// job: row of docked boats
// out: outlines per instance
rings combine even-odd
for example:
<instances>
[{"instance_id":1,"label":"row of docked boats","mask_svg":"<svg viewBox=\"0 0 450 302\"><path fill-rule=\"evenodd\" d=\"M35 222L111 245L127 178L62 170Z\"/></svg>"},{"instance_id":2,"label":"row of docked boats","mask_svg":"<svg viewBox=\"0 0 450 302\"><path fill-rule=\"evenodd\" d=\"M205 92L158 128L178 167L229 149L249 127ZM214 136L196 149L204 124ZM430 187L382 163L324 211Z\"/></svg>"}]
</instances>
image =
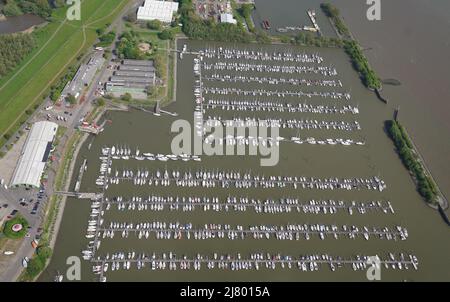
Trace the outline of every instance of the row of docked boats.
<instances>
[{"instance_id":1,"label":"row of docked boats","mask_svg":"<svg viewBox=\"0 0 450 302\"><path fill-rule=\"evenodd\" d=\"M362 146L366 145L364 141L355 141L352 139L345 139L341 138L331 139L317 139L313 137L308 137L303 140L298 137L292 137L289 139L283 138L281 139L277 138L275 139L270 137L268 138L248 136L249 137L238 136L234 137L232 136L228 136L224 138L216 137L213 135L209 135L204 137L204 143L208 145L216 144L219 145L227 145L231 146L242 145L257 147L261 146L266 147L279 146L280 142L289 142L297 144L324 145L341 145L346 146L355 145Z\"/></svg>"},{"instance_id":2,"label":"row of docked boats","mask_svg":"<svg viewBox=\"0 0 450 302\"><path fill-rule=\"evenodd\" d=\"M343 121L325 121L323 120L319 121L315 119L293 119L295 118L287 119L276 118L244 117L240 117L224 118L220 116L208 116L204 124L207 128L220 126L227 127L241 128L254 127L258 127L292 129L310 130L314 129L323 130L333 130L350 131L361 130L361 127L358 121L349 122Z\"/></svg>"},{"instance_id":3,"label":"row of docked boats","mask_svg":"<svg viewBox=\"0 0 450 302\"><path fill-rule=\"evenodd\" d=\"M150 235L155 234L150 239L182 239L182 238L199 240L214 239L244 240L249 238L256 239L298 240L303 239L310 240L313 235L317 236L322 240L331 237L338 240L340 236L344 236L350 239L363 238L368 241L371 237L380 239L393 240L406 240L408 237L408 230L401 226L389 227L362 226L348 225L338 226L334 224L310 224L262 225L249 225L247 228L242 225L218 224L214 223L195 226L191 223L170 222L156 221L135 223L131 222L115 222L111 221L109 226L98 230L103 233L103 238L114 238L114 233L117 232L121 233L122 238L128 238L129 233L134 233L140 239L149 239Z\"/></svg>"},{"instance_id":4,"label":"row of docked boats","mask_svg":"<svg viewBox=\"0 0 450 302\"><path fill-rule=\"evenodd\" d=\"M295 212L306 214L335 214L341 211L348 212L351 216L355 213L360 214L377 211L387 214L394 214L394 210L390 201L372 201L364 202L336 200L316 200L302 201L297 198L292 198L288 197L277 199L268 198L263 199L244 197L228 196L223 202L219 197L179 196L168 196L152 195L147 197L135 196L128 198L121 196L112 197L111 199L105 197L106 210L109 210L111 205L115 205L118 211L161 211L168 209L171 211L193 211L198 208L204 211L229 212L229 211L244 212L251 208L256 214L275 214Z\"/></svg>"},{"instance_id":5,"label":"row of docked boats","mask_svg":"<svg viewBox=\"0 0 450 302\"><path fill-rule=\"evenodd\" d=\"M269 270L280 269L297 269L304 272L311 271L317 271L325 266L332 271L339 269L367 270L369 267L373 267L373 259L375 258L385 269L400 270L418 269L419 262L416 256L412 254L402 253L395 255L391 253L383 257L378 255L373 256L357 254L351 257L334 256L329 254L306 254L294 256L277 253L253 252L244 258L240 253L234 254L220 254L215 252L210 255L197 254L193 256L183 255L179 256L172 252L163 252L159 254L154 253L117 252L107 255L96 260L93 269L94 273L101 274L108 271L109 267L109 263L114 263L115 270L123 269L129 270L132 264L137 269L144 269L148 264L149 270L192 270L199 270L205 267L208 269L216 269L236 271L241 270L257 270L264 269Z\"/></svg>"},{"instance_id":6,"label":"row of docked boats","mask_svg":"<svg viewBox=\"0 0 450 302\"><path fill-rule=\"evenodd\" d=\"M285 78L262 77L256 76L234 75L219 74L215 73L209 76L203 76L201 80L208 81L228 82L233 83L255 83L259 84L280 85L306 86L329 87L343 87L342 81L338 80L311 79Z\"/></svg>"},{"instance_id":7,"label":"row of docked boats","mask_svg":"<svg viewBox=\"0 0 450 302\"><path fill-rule=\"evenodd\" d=\"M308 91L310 92L287 90L273 90L259 89L247 90L234 87L204 87L203 92L207 94L218 95L227 95L250 96L259 96L274 97L276 96L281 98L290 97L297 97L299 98L304 97L311 98L316 97L327 98L335 100L350 100L351 97L349 93L332 91Z\"/></svg>"},{"instance_id":8,"label":"row of docked boats","mask_svg":"<svg viewBox=\"0 0 450 302\"><path fill-rule=\"evenodd\" d=\"M206 48L198 52L206 58L213 59L228 59L251 61L269 61L303 63L315 63L319 64L323 62L323 57L318 53L294 52L288 51L278 52L274 52L250 50L244 50L235 48L220 47L216 48Z\"/></svg>"},{"instance_id":9,"label":"row of docked boats","mask_svg":"<svg viewBox=\"0 0 450 302\"><path fill-rule=\"evenodd\" d=\"M359 114L359 108L348 105L341 106L341 107L325 105L316 105L304 103L297 103L293 104L288 102L282 103L275 100L264 101L255 99L256 100L238 100L216 99L208 99L203 105L205 109L220 109L224 111L258 111L277 112L302 113L325 114L347 114L345 113Z\"/></svg>"},{"instance_id":10,"label":"row of docked boats","mask_svg":"<svg viewBox=\"0 0 450 302\"><path fill-rule=\"evenodd\" d=\"M332 66L327 66L321 65L317 66L297 65L278 65L246 63L238 62L223 62L218 61L214 62L204 62L200 63L198 68L207 71L229 71L241 73L243 72L260 73L269 73L274 74L278 73L285 74L312 74L325 76L330 77L334 77L338 75L337 69Z\"/></svg>"},{"instance_id":11,"label":"row of docked boats","mask_svg":"<svg viewBox=\"0 0 450 302\"><path fill-rule=\"evenodd\" d=\"M143 168L139 168L136 170L132 169L116 170L117 175L125 175L125 177L116 176L117 181L153 180L147 184L170 186L172 180L176 186L199 187L212 187L219 186L225 188L229 187L242 188L282 188L291 187L295 189L301 188L306 189L331 190L360 190L364 189L382 191L387 188L384 181L376 176L364 178L357 177L345 178L332 177L326 178L299 176L273 175L267 176L250 172L219 170L198 169L194 172L188 171L184 171L177 169L160 171L159 169L153 171Z\"/></svg>"},{"instance_id":12,"label":"row of docked boats","mask_svg":"<svg viewBox=\"0 0 450 302\"><path fill-rule=\"evenodd\" d=\"M173 154L156 154L145 152L141 153L138 147L133 153L131 148L126 146L116 145L118 146L106 147L102 147L102 152L103 156L99 159L106 160L109 155L112 160L126 160L133 159L141 161L143 160L160 161L167 161L171 160L176 161L176 160L185 161L201 161L200 157L196 155L180 154L179 155Z\"/></svg>"}]
</instances>

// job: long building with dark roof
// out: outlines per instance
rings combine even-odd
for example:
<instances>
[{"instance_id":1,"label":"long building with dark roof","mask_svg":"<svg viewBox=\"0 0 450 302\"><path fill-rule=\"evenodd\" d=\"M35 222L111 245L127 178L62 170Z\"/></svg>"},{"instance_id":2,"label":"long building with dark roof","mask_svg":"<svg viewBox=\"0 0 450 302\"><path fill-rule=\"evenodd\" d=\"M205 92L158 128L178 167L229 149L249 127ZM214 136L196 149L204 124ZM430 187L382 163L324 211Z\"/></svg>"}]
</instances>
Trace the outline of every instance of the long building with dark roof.
<instances>
[{"instance_id":1,"label":"long building with dark roof","mask_svg":"<svg viewBox=\"0 0 450 302\"><path fill-rule=\"evenodd\" d=\"M119 71L115 71L114 75L116 76L120 76L139 77L155 78L155 74L154 72L136 71L131 71L117 70Z\"/></svg>"},{"instance_id":2,"label":"long building with dark roof","mask_svg":"<svg viewBox=\"0 0 450 302\"><path fill-rule=\"evenodd\" d=\"M145 60L129 60L127 59L122 61L122 63L117 71L111 76L110 80L106 85L106 90L111 93L121 94L130 93L134 97L146 95L149 87L155 85L156 79L155 69L153 65L153 61Z\"/></svg>"},{"instance_id":3,"label":"long building with dark roof","mask_svg":"<svg viewBox=\"0 0 450 302\"><path fill-rule=\"evenodd\" d=\"M154 66L153 63L154 65L153 61L147 60L138 60L126 59L122 61L122 65L139 66Z\"/></svg>"},{"instance_id":4,"label":"long building with dark roof","mask_svg":"<svg viewBox=\"0 0 450 302\"><path fill-rule=\"evenodd\" d=\"M144 66L132 65L121 65L119 68L119 70L126 71L134 71L151 72L155 72L155 68L152 66L148 66L142 65Z\"/></svg>"}]
</instances>

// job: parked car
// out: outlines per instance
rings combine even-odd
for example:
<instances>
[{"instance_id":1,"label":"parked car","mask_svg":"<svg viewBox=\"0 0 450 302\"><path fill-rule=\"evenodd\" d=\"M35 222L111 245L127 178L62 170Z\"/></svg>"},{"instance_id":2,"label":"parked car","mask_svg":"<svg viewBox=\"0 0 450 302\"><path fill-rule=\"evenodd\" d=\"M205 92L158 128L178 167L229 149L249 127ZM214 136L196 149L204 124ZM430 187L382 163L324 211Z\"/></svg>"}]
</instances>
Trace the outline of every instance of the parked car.
<instances>
[{"instance_id":1,"label":"parked car","mask_svg":"<svg viewBox=\"0 0 450 302\"><path fill-rule=\"evenodd\" d=\"M19 211L15 209L16 210L14 210L10 213L11 214L6 217L9 219L13 218L17 213Z\"/></svg>"}]
</instances>

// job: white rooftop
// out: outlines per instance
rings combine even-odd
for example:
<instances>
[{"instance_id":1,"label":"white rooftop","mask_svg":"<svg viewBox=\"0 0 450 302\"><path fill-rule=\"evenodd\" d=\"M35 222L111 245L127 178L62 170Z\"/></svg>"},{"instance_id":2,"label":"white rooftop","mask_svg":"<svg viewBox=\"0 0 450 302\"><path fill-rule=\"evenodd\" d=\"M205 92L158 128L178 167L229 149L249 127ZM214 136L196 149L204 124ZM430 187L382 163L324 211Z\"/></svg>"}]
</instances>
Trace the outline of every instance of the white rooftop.
<instances>
[{"instance_id":1,"label":"white rooftop","mask_svg":"<svg viewBox=\"0 0 450 302\"><path fill-rule=\"evenodd\" d=\"M229 13L223 13L220 15L220 19L221 23L228 23L235 24L237 23L236 19L234 19L233 15Z\"/></svg>"},{"instance_id":2,"label":"white rooftop","mask_svg":"<svg viewBox=\"0 0 450 302\"><path fill-rule=\"evenodd\" d=\"M34 123L28 135L11 181L11 186L27 185L28 186L39 187L41 178L44 170L48 155L49 148L50 148L56 134L58 127L56 123L45 121Z\"/></svg>"},{"instance_id":3,"label":"white rooftop","mask_svg":"<svg viewBox=\"0 0 450 302\"><path fill-rule=\"evenodd\" d=\"M173 15L178 9L178 2L161 1L153 0L146 0L143 6L138 8L137 19L147 21L154 20L158 20L162 22L169 23L172 21Z\"/></svg>"}]
</instances>

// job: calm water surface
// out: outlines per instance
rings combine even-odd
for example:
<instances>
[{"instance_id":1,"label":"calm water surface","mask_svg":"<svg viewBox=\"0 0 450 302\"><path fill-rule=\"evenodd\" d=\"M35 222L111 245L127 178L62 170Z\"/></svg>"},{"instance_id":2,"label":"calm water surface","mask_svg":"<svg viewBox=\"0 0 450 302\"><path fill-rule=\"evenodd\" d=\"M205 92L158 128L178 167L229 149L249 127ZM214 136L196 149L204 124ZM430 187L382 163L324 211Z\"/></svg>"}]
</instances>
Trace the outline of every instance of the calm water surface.
<instances>
[{"instance_id":1,"label":"calm water surface","mask_svg":"<svg viewBox=\"0 0 450 302\"><path fill-rule=\"evenodd\" d=\"M0 34L7 34L11 33L20 32L28 29L33 26L41 24L45 22L45 20L38 16L33 15L29 14L19 16L9 17L8 16L6 20L0 21Z\"/></svg>"}]
</instances>

